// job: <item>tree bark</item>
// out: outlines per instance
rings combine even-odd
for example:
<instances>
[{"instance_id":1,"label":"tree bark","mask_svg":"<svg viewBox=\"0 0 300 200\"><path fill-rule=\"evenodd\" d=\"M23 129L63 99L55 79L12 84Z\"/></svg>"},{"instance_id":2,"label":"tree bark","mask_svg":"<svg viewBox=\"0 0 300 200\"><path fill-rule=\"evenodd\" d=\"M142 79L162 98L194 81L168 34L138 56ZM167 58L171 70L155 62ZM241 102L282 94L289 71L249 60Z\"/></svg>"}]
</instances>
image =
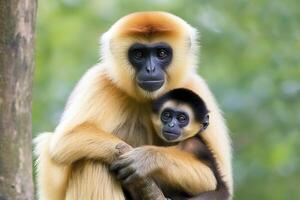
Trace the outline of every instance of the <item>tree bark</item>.
<instances>
[{"instance_id":1,"label":"tree bark","mask_svg":"<svg viewBox=\"0 0 300 200\"><path fill-rule=\"evenodd\" d=\"M35 43L34 45L36 10L36 0L0 0L0 200L30 200L34 199L33 193L32 170L32 148L31 143L32 139L31 130L31 104L32 82Z\"/></svg>"}]
</instances>

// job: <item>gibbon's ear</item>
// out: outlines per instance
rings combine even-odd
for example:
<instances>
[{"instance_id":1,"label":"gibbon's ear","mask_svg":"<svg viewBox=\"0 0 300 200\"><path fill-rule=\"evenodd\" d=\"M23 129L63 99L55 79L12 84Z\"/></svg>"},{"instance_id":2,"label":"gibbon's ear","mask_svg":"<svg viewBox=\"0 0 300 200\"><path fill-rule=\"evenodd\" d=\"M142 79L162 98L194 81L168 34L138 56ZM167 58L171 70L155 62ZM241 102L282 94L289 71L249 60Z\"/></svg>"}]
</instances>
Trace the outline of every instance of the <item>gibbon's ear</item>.
<instances>
[{"instance_id":1,"label":"gibbon's ear","mask_svg":"<svg viewBox=\"0 0 300 200\"><path fill-rule=\"evenodd\" d=\"M202 129L201 127L201 133L203 131L208 127L209 123L209 114L206 114L202 123L203 125Z\"/></svg>"}]
</instances>

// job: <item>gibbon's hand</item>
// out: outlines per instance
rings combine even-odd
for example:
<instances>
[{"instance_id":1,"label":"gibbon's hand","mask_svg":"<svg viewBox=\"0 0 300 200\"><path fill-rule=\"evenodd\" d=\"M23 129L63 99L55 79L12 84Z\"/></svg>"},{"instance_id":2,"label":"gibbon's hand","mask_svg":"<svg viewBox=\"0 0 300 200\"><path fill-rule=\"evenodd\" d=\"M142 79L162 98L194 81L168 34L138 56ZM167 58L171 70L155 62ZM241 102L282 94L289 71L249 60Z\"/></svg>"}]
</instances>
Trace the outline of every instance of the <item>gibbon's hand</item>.
<instances>
[{"instance_id":1,"label":"gibbon's hand","mask_svg":"<svg viewBox=\"0 0 300 200\"><path fill-rule=\"evenodd\" d=\"M139 147L132 150L120 156L118 160L112 163L110 167L111 170L116 172L117 176L118 179L124 184L133 184L137 182L141 181L144 179L155 170L155 166L153 164L153 159L151 158L154 158L153 152L149 146L145 146L143 147Z\"/></svg>"},{"instance_id":2,"label":"gibbon's hand","mask_svg":"<svg viewBox=\"0 0 300 200\"><path fill-rule=\"evenodd\" d=\"M117 144L115 148L119 150L119 155L121 155L125 154L125 153L130 151L133 150L133 147L132 147L128 144L124 142L120 142L122 143Z\"/></svg>"}]
</instances>

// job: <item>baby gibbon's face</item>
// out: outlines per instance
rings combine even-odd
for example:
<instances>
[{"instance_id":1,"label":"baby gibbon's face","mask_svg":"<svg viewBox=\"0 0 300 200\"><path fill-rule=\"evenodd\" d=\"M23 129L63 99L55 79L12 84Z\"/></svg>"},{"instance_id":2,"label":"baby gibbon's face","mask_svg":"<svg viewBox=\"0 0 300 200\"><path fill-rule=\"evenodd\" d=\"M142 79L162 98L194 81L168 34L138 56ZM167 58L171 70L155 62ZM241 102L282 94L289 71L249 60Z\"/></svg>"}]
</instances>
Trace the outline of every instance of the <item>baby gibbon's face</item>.
<instances>
[{"instance_id":1,"label":"baby gibbon's face","mask_svg":"<svg viewBox=\"0 0 300 200\"><path fill-rule=\"evenodd\" d=\"M195 116L192 110L188 105L180 103L181 104L171 101L167 101L162 107L159 113L159 116L153 116L152 119L157 133L161 138L167 142L176 142L184 140L197 134L201 129L203 125L195 120Z\"/></svg>"}]
</instances>

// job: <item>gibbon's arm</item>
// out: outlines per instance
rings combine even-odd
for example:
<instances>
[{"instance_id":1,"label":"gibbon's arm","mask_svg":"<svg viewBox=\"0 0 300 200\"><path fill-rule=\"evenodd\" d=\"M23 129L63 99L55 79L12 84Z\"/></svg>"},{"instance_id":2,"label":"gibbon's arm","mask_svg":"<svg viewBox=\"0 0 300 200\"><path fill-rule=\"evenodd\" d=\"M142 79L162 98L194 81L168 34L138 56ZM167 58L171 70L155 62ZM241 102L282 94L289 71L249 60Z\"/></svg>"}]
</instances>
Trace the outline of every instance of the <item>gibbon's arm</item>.
<instances>
[{"instance_id":1,"label":"gibbon's arm","mask_svg":"<svg viewBox=\"0 0 300 200\"><path fill-rule=\"evenodd\" d=\"M222 116L222 112L218 107L218 105L215 99L207 85L205 81L200 76L196 74L192 74L188 80L190 80L183 86L193 91L199 95L205 101L209 111L210 119L210 124L207 129L202 132L201 136L210 150L213 154L216 160L216 163L223 179L229 189L230 195L232 195L233 191L233 180L232 176L231 155L231 142L225 122Z\"/></svg>"},{"instance_id":2,"label":"gibbon's arm","mask_svg":"<svg viewBox=\"0 0 300 200\"><path fill-rule=\"evenodd\" d=\"M84 158L101 160L106 163L109 164L115 160L119 156L120 152L116 146L120 143L125 143L115 136L111 134L105 132L97 128L91 124L84 124L77 127L68 133L64 134L57 139L55 143L52 147L50 151L51 156L54 161L60 164L70 164L76 161Z\"/></svg>"},{"instance_id":3,"label":"gibbon's arm","mask_svg":"<svg viewBox=\"0 0 300 200\"><path fill-rule=\"evenodd\" d=\"M207 191L216 189L216 180L213 173L209 167L203 163L195 156L176 147L143 146L134 149L131 151L120 156L119 160L118 160L111 165L111 170L118 172L117 178L121 180L125 184L131 184L144 177L150 176L161 182L174 188L188 192L194 195Z\"/></svg>"}]
</instances>

